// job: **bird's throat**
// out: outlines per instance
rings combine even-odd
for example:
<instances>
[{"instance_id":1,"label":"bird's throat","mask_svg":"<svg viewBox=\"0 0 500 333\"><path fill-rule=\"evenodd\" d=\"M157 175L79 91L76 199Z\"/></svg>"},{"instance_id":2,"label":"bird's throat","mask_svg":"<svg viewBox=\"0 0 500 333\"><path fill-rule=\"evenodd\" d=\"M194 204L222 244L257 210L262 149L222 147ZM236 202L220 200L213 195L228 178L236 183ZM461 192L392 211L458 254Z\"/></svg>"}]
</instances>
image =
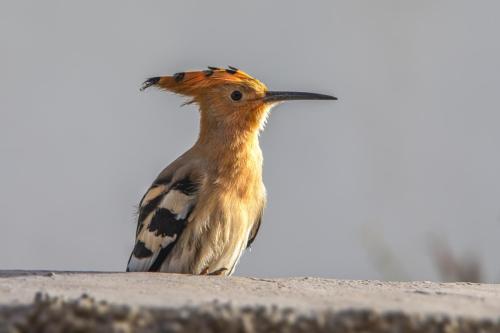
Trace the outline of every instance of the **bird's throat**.
<instances>
[{"instance_id":1,"label":"bird's throat","mask_svg":"<svg viewBox=\"0 0 500 333\"><path fill-rule=\"evenodd\" d=\"M195 147L213 167L214 165L219 173L236 174L245 173L257 173L254 175L260 177L262 168L262 164L263 158L259 143L259 134L261 125L258 120L248 119L243 120L240 115L234 115L234 118L228 117L222 119L214 116L202 109L200 113L200 132Z\"/></svg>"}]
</instances>

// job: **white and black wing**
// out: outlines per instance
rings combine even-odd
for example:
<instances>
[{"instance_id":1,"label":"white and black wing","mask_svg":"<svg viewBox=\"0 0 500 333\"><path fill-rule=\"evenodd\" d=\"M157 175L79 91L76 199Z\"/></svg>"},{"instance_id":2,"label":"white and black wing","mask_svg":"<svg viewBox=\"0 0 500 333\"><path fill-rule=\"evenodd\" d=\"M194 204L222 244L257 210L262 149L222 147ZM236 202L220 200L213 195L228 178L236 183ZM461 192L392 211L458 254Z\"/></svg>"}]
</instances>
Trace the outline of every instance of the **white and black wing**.
<instances>
[{"instance_id":1,"label":"white and black wing","mask_svg":"<svg viewBox=\"0 0 500 333\"><path fill-rule=\"evenodd\" d=\"M197 184L188 178L184 178L174 182L169 179L165 180L158 179L149 189L140 202L138 224L136 234L136 242L127 266L127 271L158 271L162 264L174 247L185 227L187 223L189 215L196 203L197 195Z\"/></svg>"}]
</instances>

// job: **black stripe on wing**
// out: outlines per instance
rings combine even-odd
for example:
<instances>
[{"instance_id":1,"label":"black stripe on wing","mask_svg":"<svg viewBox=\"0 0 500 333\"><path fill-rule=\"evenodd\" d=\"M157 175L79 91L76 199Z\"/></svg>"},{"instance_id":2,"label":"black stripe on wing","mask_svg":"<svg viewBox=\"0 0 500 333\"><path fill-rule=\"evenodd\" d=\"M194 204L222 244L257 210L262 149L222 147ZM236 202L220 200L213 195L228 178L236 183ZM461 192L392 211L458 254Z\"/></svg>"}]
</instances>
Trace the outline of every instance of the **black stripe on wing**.
<instances>
[{"instance_id":1,"label":"black stripe on wing","mask_svg":"<svg viewBox=\"0 0 500 333\"><path fill-rule=\"evenodd\" d=\"M174 214L169 210L165 208L161 208L156 211L154 216L153 216L149 225L148 230L152 232L157 236L166 237L164 236L174 237L182 232L185 226L186 220L184 219L177 219L175 214Z\"/></svg>"},{"instance_id":2,"label":"black stripe on wing","mask_svg":"<svg viewBox=\"0 0 500 333\"><path fill-rule=\"evenodd\" d=\"M198 189L198 184L192 181L188 178L183 179L177 182L173 185L172 189L177 190L189 196L195 193Z\"/></svg>"},{"instance_id":3,"label":"black stripe on wing","mask_svg":"<svg viewBox=\"0 0 500 333\"><path fill-rule=\"evenodd\" d=\"M149 257L153 254L151 250L148 249L143 241L137 241L135 246L133 250L133 255L138 258L140 259L144 258Z\"/></svg>"},{"instance_id":4,"label":"black stripe on wing","mask_svg":"<svg viewBox=\"0 0 500 333\"><path fill-rule=\"evenodd\" d=\"M149 269L150 272L158 271L162 264L177 242L187 223L187 219L176 219L175 215L167 209L162 208L157 210L148 227L148 231L154 232L156 236L167 237L175 237L175 239L164 248L161 249L157 257Z\"/></svg>"},{"instance_id":5,"label":"black stripe on wing","mask_svg":"<svg viewBox=\"0 0 500 333\"><path fill-rule=\"evenodd\" d=\"M158 206L163 198L164 198L164 194L162 194L153 199L147 203L144 207L140 208L139 213L138 220L138 224L136 232L136 235L140 233L144 225L144 221L152 212L158 208Z\"/></svg>"},{"instance_id":6,"label":"black stripe on wing","mask_svg":"<svg viewBox=\"0 0 500 333\"><path fill-rule=\"evenodd\" d=\"M177 242L177 238L175 241L169 244L164 248L161 249L156 259L151 266L148 271L151 272L156 272L160 269L162 264Z\"/></svg>"},{"instance_id":7,"label":"black stripe on wing","mask_svg":"<svg viewBox=\"0 0 500 333\"><path fill-rule=\"evenodd\" d=\"M165 260L174 247L186 226L190 213L194 207L191 207L183 219L178 219L176 214L172 213L168 208L158 208L155 212L148 226L148 230L157 236L164 237L176 238L166 246L160 250L155 260L148 270L152 272L158 271ZM198 184L192 181L188 177L173 184L170 191L176 190L186 195L190 196L196 193L198 189ZM166 194L163 194L158 202L159 204Z\"/></svg>"}]
</instances>

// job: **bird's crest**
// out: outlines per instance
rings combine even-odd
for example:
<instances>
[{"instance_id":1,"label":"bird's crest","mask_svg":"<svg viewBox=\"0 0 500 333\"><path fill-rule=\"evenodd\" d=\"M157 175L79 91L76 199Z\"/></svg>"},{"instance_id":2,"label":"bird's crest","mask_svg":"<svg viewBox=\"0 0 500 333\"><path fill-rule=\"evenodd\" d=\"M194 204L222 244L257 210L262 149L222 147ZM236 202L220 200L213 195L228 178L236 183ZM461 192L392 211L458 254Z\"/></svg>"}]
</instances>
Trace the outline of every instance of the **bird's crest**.
<instances>
[{"instance_id":1,"label":"bird's crest","mask_svg":"<svg viewBox=\"0 0 500 333\"><path fill-rule=\"evenodd\" d=\"M171 76L153 77L146 80L140 89L143 90L151 86L156 86L161 89L188 96L194 96L203 92L205 89L214 87L218 85L231 83L234 84L242 83L241 84L254 87L266 88L262 83L248 74L234 67L230 66L226 69L209 66L206 70L200 71L194 71L178 72Z\"/></svg>"}]
</instances>

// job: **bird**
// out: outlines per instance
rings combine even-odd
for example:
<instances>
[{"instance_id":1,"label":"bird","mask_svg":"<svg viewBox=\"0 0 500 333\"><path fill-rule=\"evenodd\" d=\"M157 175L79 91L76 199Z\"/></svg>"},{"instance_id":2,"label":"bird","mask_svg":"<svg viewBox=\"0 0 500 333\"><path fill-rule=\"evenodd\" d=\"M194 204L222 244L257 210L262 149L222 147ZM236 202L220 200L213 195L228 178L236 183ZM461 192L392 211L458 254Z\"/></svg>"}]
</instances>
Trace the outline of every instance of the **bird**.
<instances>
[{"instance_id":1,"label":"bird","mask_svg":"<svg viewBox=\"0 0 500 333\"><path fill-rule=\"evenodd\" d=\"M271 108L282 102L293 100L337 100L335 96L306 92L272 91L263 83L235 67L222 68L209 66L206 70L179 72L169 76L158 76L147 79L142 85L141 91L151 86L189 98L185 104L198 104L200 116L199 135L193 146L164 169L153 182L139 203L135 243L127 265L127 272L161 272L200 275L231 276L242 254L254 241L259 230L266 201L266 190L262 179L263 157L259 142L259 134L263 130Z\"/></svg>"}]
</instances>

